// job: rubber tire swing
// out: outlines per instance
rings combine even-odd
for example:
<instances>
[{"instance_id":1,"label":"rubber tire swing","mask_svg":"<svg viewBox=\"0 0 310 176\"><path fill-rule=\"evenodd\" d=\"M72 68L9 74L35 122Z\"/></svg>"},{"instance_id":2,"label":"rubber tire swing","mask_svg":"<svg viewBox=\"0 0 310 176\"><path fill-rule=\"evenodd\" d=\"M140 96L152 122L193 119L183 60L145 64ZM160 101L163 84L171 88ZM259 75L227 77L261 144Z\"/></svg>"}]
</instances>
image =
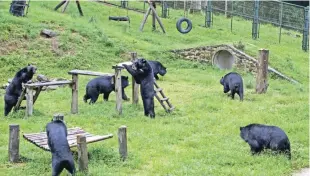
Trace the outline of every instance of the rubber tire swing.
<instances>
[{"instance_id":1,"label":"rubber tire swing","mask_svg":"<svg viewBox=\"0 0 310 176\"><path fill-rule=\"evenodd\" d=\"M176 26L177 29L180 33L185 34L191 31L192 27L192 22L187 18L183 17L181 18L177 21ZM187 28L185 29L182 28L181 25L184 21L185 22L187 23Z\"/></svg>"}]
</instances>

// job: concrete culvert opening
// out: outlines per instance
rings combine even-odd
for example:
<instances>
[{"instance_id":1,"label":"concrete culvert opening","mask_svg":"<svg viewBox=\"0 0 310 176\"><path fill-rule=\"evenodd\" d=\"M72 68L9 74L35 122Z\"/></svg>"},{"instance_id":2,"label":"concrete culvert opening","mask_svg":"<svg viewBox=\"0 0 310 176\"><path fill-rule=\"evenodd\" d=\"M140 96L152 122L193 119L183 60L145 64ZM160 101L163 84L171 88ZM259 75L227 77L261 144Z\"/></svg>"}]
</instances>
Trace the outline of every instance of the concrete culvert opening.
<instances>
[{"instance_id":1,"label":"concrete culvert opening","mask_svg":"<svg viewBox=\"0 0 310 176\"><path fill-rule=\"evenodd\" d=\"M227 50L219 50L217 51L216 51L212 58L213 65L216 65L218 68L223 69L232 69L232 68L234 61L234 57L232 53Z\"/></svg>"}]
</instances>

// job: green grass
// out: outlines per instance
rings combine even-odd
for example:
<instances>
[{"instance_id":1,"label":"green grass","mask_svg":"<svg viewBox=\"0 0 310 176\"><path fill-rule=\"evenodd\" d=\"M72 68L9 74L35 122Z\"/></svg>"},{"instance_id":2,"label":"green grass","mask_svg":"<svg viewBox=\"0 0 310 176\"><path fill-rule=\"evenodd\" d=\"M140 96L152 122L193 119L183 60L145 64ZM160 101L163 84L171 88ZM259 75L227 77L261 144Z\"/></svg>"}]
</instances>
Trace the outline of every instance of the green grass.
<instances>
[{"instance_id":1,"label":"green grass","mask_svg":"<svg viewBox=\"0 0 310 176\"><path fill-rule=\"evenodd\" d=\"M129 11L131 21L130 28L126 22L108 21L108 16L124 16L127 12L118 8L111 7L92 2L81 2L85 17L79 17L75 4L70 4L65 14L51 10L60 2L32 2L27 18L17 18L8 14L9 2L2 2L0 6L0 82L5 83L7 79L13 77L17 70L30 62L38 65L38 72L49 77L58 77L71 78L66 72L72 69L85 69L104 72L113 72L112 65L129 59L127 52L136 50L140 56L161 61L168 69L168 73L158 83L176 108L172 114L166 114L159 103L155 101L156 120L151 119L143 116L143 107L140 99L139 106L134 106L129 102L123 102L123 116L118 116L115 110L115 94L111 93L109 102L103 102L101 97L95 105L91 106L82 102L86 84L92 77L80 76L79 91L79 113L75 115L70 114L71 92L70 88L61 88L55 91L43 92L34 106L34 116L24 120L24 110L0 119L0 175L51 175L51 155L20 138L20 152L23 162L18 164L7 163L8 133L8 125L15 123L20 124L21 133L42 132L54 113L61 112L65 114L65 119L68 127L78 126L94 134L114 133L114 138L88 145L90 156L89 175L289 175L295 170L309 166L309 156L308 81L309 77L308 66L308 53L301 51L301 39L283 35L281 44L278 44L277 33L278 29L268 25L261 25L260 38L255 41L251 39L251 22L234 17L234 30L230 32L230 20L220 16L214 16L214 26L210 29L197 26L203 23L203 16L199 14L189 16L194 25L192 31L185 35L178 33L175 27L176 21L184 12L171 10L171 19L162 19L168 34L162 34L159 30L152 33L150 18L142 33L137 30L144 15ZM269 79L270 86L266 94L260 95L254 94L255 80L253 75L237 70L243 75L246 88L244 102L234 101L223 94L219 79L228 71L221 71L209 65L177 59L165 50L226 43L236 43L240 41L246 45L245 52L255 57L259 48L268 48L270 52L270 65L289 76L301 82L301 85L294 85L283 80ZM251 156L248 145L239 137L239 127L251 123L261 123L279 126L286 131L291 141L292 155L291 163L283 156L276 156L267 152L259 156ZM128 126L128 143L129 157L124 163L119 160L117 136L117 129L122 125ZM52 41L38 36L43 27L58 31L57 43L58 49L52 50ZM126 90L127 95L131 97L131 84ZM123 75L130 75L124 71ZM0 107L4 106L0 100ZM4 108L0 108L1 115Z\"/></svg>"}]
</instances>

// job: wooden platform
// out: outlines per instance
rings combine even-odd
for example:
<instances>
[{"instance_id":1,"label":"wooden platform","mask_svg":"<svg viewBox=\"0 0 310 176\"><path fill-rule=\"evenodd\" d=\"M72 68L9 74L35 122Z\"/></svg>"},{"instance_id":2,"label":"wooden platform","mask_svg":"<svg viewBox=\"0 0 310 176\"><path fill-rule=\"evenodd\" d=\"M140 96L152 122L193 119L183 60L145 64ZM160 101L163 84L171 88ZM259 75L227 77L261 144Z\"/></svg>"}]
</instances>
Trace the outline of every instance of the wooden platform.
<instances>
[{"instance_id":1,"label":"wooden platform","mask_svg":"<svg viewBox=\"0 0 310 176\"><path fill-rule=\"evenodd\" d=\"M79 127L74 127L76 128L69 128L68 130L68 134L67 138L70 148L77 146L77 135L85 135L86 137L87 143L91 143L100 141L114 137L113 136L113 134L110 134L102 136L94 135L84 131L84 130ZM38 147L41 148L46 151L50 151L50 149L47 142L47 137L46 132L43 132L39 133L35 133L27 134L23 134L23 138L32 143Z\"/></svg>"}]
</instances>

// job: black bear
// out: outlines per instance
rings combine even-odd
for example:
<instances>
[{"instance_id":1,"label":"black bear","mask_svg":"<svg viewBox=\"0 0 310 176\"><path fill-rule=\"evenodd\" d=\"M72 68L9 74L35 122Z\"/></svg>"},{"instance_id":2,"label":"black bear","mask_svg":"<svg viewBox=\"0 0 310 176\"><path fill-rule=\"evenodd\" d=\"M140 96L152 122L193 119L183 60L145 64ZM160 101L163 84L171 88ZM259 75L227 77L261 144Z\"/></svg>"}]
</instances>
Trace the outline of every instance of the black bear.
<instances>
[{"instance_id":1,"label":"black bear","mask_svg":"<svg viewBox=\"0 0 310 176\"><path fill-rule=\"evenodd\" d=\"M36 72L37 68L35 66L28 64L28 66L24 68L17 72L15 76L12 81L6 89L6 93L4 97L5 104L4 111L4 115L7 116L12 109L16 104L21 94L22 90L22 83L26 83L31 80L33 76Z\"/></svg>"},{"instance_id":2,"label":"black bear","mask_svg":"<svg viewBox=\"0 0 310 176\"><path fill-rule=\"evenodd\" d=\"M160 76L164 76L165 75L167 71L166 72L166 67L163 66L160 62L156 61L149 61L151 60L148 61L151 66L153 70L154 76L156 79L157 81L159 78L157 74L162 75Z\"/></svg>"},{"instance_id":3,"label":"black bear","mask_svg":"<svg viewBox=\"0 0 310 176\"><path fill-rule=\"evenodd\" d=\"M115 91L115 86L114 82L112 85L113 80L113 76L101 76L96 78L95 78L88 82L87 86L86 87L86 93L84 96L84 102L86 103L88 99L91 99L89 103L90 104L94 103L97 101L99 94L103 94L104 101L108 101L109 95L112 91ZM129 100L126 95L124 90L129 84L128 80L128 76L123 76L121 77L122 85L122 99L125 100Z\"/></svg>"},{"instance_id":4,"label":"black bear","mask_svg":"<svg viewBox=\"0 0 310 176\"><path fill-rule=\"evenodd\" d=\"M62 172L64 168L69 172L72 174L75 174L75 169L73 157L67 140L67 128L63 121L61 120L55 120L51 122L49 122L46 126L46 132L48 140L48 145L52 154L52 176L58 176Z\"/></svg>"},{"instance_id":5,"label":"black bear","mask_svg":"<svg viewBox=\"0 0 310 176\"><path fill-rule=\"evenodd\" d=\"M150 116L151 118L155 118L154 105L154 97L155 93L154 86L154 74L151 66L144 58L140 58L136 60L135 60L131 66L123 64L123 65L126 69L134 78L137 83L140 84L142 100L143 100L144 112L145 116Z\"/></svg>"},{"instance_id":6,"label":"black bear","mask_svg":"<svg viewBox=\"0 0 310 176\"><path fill-rule=\"evenodd\" d=\"M252 154L256 154L261 152L264 148L270 149L274 151L281 152L287 154L288 158L291 159L290 144L288 137L284 131L278 127L259 124L250 124L244 127L240 127L240 135L242 139L250 145Z\"/></svg>"},{"instance_id":7,"label":"black bear","mask_svg":"<svg viewBox=\"0 0 310 176\"><path fill-rule=\"evenodd\" d=\"M231 72L225 75L225 76L221 78L220 83L221 84L222 84L224 89L224 93L231 91L229 95L231 95L232 99L234 99L235 92L236 93L239 95L240 99L240 101L243 101L244 90L243 89L243 82L242 78L239 74L234 72Z\"/></svg>"}]
</instances>

